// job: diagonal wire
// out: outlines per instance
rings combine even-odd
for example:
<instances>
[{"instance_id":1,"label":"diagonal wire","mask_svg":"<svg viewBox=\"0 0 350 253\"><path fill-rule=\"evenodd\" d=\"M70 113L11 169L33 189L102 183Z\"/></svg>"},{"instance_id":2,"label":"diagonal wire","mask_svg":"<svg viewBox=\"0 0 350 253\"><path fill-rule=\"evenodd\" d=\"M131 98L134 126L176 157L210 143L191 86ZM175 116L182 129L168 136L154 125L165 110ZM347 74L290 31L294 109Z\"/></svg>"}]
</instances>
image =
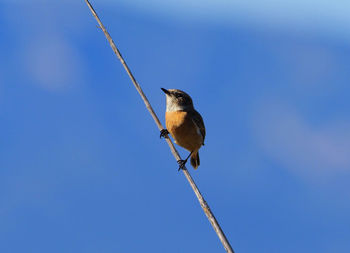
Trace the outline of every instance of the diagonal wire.
<instances>
[{"instance_id":1,"label":"diagonal wire","mask_svg":"<svg viewBox=\"0 0 350 253\"><path fill-rule=\"evenodd\" d=\"M139 93L147 108L154 120L160 130L164 129L146 96L137 82L130 69L113 41L111 37L102 23L94 9L88 0L85 1L89 8L105 35L110 45L125 69L131 80L133 84ZM234 253L234 252L230 244L212 212L209 207L207 203L200 192L193 179L186 168L185 166L183 172L185 176L192 188L202 208L215 231L225 249L229 253ZM177 161L182 159L181 158L178 152L175 148L174 145L167 135L165 139L169 146L173 155Z\"/></svg>"}]
</instances>

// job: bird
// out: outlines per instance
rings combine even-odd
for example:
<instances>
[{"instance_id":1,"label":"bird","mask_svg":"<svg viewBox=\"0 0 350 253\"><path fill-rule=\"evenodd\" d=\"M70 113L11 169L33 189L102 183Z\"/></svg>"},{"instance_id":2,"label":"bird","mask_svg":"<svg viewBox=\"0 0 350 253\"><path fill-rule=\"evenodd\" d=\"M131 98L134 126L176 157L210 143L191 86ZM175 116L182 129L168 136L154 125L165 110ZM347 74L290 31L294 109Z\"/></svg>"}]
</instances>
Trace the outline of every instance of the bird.
<instances>
[{"instance_id":1,"label":"bird","mask_svg":"<svg viewBox=\"0 0 350 253\"><path fill-rule=\"evenodd\" d=\"M188 150L190 153L185 160L181 160L177 161L179 165L179 170L183 169L189 157L191 157L190 162L194 169L197 169L200 164L199 154L199 150L204 143L206 131L202 116L194 108L192 98L184 91L177 89L170 89L160 88L166 94L166 114L165 112L166 129L160 130L160 137L166 137L170 133L176 144Z\"/></svg>"}]
</instances>

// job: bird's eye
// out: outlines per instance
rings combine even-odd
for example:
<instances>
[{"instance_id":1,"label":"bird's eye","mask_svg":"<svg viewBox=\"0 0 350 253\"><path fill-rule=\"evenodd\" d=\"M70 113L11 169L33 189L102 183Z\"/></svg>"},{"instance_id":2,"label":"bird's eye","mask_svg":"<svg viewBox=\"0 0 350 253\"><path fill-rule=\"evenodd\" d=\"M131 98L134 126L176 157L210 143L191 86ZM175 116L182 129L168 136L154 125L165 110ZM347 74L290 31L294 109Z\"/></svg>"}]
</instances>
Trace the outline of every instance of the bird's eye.
<instances>
[{"instance_id":1,"label":"bird's eye","mask_svg":"<svg viewBox=\"0 0 350 253\"><path fill-rule=\"evenodd\" d=\"M178 98L182 97L182 94L178 93L175 93L175 97Z\"/></svg>"}]
</instances>

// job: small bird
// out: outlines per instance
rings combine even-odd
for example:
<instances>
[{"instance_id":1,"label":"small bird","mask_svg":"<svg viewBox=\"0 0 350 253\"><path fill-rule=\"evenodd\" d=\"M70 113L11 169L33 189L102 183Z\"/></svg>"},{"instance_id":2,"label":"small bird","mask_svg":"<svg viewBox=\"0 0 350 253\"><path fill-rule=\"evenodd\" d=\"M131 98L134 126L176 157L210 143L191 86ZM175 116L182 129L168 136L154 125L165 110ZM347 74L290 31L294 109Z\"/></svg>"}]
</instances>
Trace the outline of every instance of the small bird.
<instances>
[{"instance_id":1,"label":"small bird","mask_svg":"<svg viewBox=\"0 0 350 253\"><path fill-rule=\"evenodd\" d=\"M201 116L194 108L191 97L183 91L176 89L168 89L161 88L166 96L166 112L165 116L166 124L166 129L161 130L160 137L165 137L169 132L174 139L176 144L177 144L191 152L185 160L179 160L179 170L183 169L190 156L191 158L191 164L196 170L200 164L200 161L198 151L204 143L206 132L203 120Z\"/></svg>"}]
</instances>

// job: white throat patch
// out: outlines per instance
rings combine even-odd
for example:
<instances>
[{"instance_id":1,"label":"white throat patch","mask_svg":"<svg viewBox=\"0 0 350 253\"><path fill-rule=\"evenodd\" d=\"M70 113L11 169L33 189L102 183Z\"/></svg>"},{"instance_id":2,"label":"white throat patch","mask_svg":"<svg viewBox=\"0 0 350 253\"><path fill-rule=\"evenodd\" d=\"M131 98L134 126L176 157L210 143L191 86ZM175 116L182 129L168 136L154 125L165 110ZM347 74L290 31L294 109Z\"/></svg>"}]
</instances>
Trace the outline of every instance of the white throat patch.
<instances>
[{"instance_id":1,"label":"white throat patch","mask_svg":"<svg viewBox=\"0 0 350 253\"><path fill-rule=\"evenodd\" d=\"M181 111L185 111L193 109L193 105L179 105L175 99L170 96L167 95L166 98L166 111L168 112Z\"/></svg>"},{"instance_id":2,"label":"white throat patch","mask_svg":"<svg viewBox=\"0 0 350 253\"><path fill-rule=\"evenodd\" d=\"M189 107L185 106L179 106L178 104L174 103L167 103L166 107L166 111L168 112L181 111L185 110Z\"/></svg>"}]
</instances>

